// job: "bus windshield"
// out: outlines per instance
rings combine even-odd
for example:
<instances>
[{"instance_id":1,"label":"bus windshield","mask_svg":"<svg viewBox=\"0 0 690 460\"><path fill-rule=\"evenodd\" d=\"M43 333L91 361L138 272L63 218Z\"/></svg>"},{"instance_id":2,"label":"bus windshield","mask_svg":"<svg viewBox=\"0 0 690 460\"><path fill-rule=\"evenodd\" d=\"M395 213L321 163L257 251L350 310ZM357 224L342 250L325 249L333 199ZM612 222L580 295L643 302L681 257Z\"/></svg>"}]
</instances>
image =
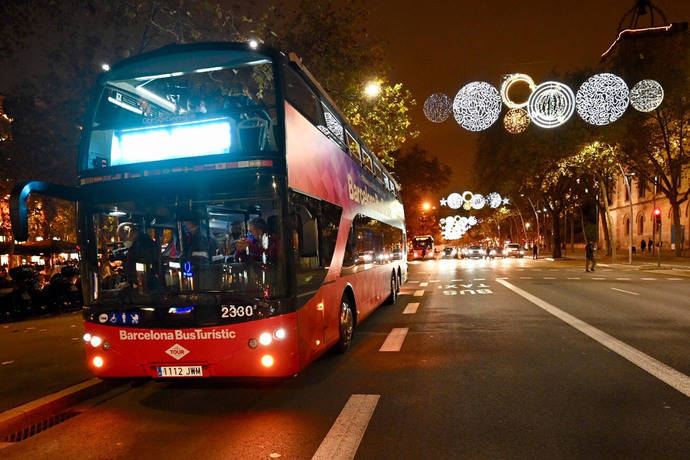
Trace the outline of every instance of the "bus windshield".
<instances>
[{"instance_id":1,"label":"bus windshield","mask_svg":"<svg viewBox=\"0 0 690 460\"><path fill-rule=\"evenodd\" d=\"M96 303L170 304L175 297L190 294L220 294L235 293L238 297L268 299L286 296L285 260L282 242L282 229L279 200L272 198L240 198L208 201L150 199L113 203L92 208L86 213L95 234L97 264L89 263L93 273L88 276L95 281L91 302Z\"/></svg>"},{"instance_id":2,"label":"bus windshield","mask_svg":"<svg viewBox=\"0 0 690 460\"><path fill-rule=\"evenodd\" d=\"M412 246L414 250L431 249L433 246L433 238L431 237L416 237L418 238L414 238L412 242Z\"/></svg>"},{"instance_id":3,"label":"bus windshield","mask_svg":"<svg viewBox=\"0 0 690 460\"><path fill-rule=\"evenodd\" d=\"M199 68L193 56L188 57L184 54L158 64L155 60L143 70L134 73L121 71L113 75L117 78L105 82L98 101L88 141L88 150L82 169L93 169L147 162L214 155L242 153L241 157L262 151L277 151L275 135L277 123L276 95L271 63L268 58L240 51L226 51L213 60L206 59L203 63L204 68Z\"/></svg>"}]
</instances>

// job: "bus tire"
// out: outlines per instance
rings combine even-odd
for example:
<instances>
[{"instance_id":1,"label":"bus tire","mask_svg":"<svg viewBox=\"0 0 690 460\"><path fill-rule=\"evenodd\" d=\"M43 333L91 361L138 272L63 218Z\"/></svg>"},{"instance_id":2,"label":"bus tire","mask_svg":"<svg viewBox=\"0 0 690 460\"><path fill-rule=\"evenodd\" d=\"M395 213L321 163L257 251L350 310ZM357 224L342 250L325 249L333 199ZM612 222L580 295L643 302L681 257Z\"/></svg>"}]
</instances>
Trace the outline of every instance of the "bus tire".
<instances>
[{"instance_id":1,"label":"bus tire","mask_svg":"<svg viewBox=\"0 0 690 460\"><path fill-rule=\"evenodd\" d=\"M390 294L385 302L388 306L394 304L397 300L399 290L398 287L397 275L393 271L390 280Z\"/></svg>"},{"instance_id":2,"label":"bus tire","mask_svg":"<svg viewBox=\"0 0 690 460\"><path fill-rule=\"evenodd\" d=\"M348 296L344 295L341 300L339 318L339 339L335 347L339 353L345 353L350 349L354 330L354 317L352 304Z\"/></svg>"}]
</instances>

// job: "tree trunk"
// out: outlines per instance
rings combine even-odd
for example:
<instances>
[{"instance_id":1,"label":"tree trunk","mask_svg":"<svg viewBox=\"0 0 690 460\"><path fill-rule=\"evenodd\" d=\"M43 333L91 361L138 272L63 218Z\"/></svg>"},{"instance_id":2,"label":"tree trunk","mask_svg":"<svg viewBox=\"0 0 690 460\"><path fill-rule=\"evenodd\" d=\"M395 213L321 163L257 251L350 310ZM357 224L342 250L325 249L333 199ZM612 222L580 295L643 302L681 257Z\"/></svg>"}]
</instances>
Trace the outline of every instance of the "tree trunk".
<instances>
[{"instance_id":1,"label":"tree trunk","mask_svg":"<svg viewBox=\"0 0 690 460\"><path fill-rule=\"evenodd\" d=\"M553 233L552 248L552 255L553 259L562 257L561 250L561 222L559 212L557 211L549 210L552 218L552 229Z\"/></svg>"},{"instance_id":2,"label":"tree trunk","mask_svg":"<svg viewBox=\"0 0 690 460\"><path fill-rule=\"evenodd\" d=\"M575 238L575 215L573 211L573 215L571 217L571 232L570 236L571 240L570 242L571 246L571 250L574 250ZM574 212L574 207L573 210Z\"/></svg>"},{"instance_id":3,"label":"tree trunk","mask_svg":"<svg viewBox=\"0 0 690 460\"><path fill-rule=\"evenodd\" d=\"M681 236L682 235L681 230L680 204L676 201L671 202L674 229L675 239L675 256L679 257L682 255Z\"/></svg>"},{"instance_id":4,"label":"tree trunk","mask_svg":"<svg viewBox=\"0 0 690 460\"><path fill-rule=\"evenodd\" d=\"M584 241L585 243L589 241L588 237L586 233L586 228L585 223L583 206L581 206L580 209L581 224ZM598 236L597 234L597 238L598 240Z\"/></svg>"},{"instance_id":5,"label":"tree trunk","mask_svg":"<svg viewBox=\"0 0 690 460\"><path fill-rule=\"evenodd\" d=\"M607 245L607 255L610 255L615 261L616 253L616 246L615 227L612 219L608 200L606 184L603 178L599 178L600 192L604 206L603 207L605 214L606 222L605 231L605 235L608 234Z\"/></svg>"}]
</instances>

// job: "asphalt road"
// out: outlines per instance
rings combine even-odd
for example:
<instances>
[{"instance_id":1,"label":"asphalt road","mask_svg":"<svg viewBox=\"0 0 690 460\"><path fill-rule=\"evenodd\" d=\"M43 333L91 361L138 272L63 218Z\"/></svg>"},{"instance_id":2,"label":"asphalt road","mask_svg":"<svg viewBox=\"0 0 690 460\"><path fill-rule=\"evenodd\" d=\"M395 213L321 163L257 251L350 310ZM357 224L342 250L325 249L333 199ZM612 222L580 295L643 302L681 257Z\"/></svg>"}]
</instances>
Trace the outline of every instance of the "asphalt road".
<instances>
[{"instance_id":1,"label":"asphalt road","mask_svg":"<svg viewBox=\"0 0 690 460\"><path fill-rule=\"evenodd\" d=\"M206 458L210 459L335 458L688 458L690 443L690 279L600 267L592 274L577 265L525 259L499 261L432 261L410 264L410 280L395 306L383 306L357 328L352 350L344 356L329 354L292 379L270 383L223 381L169 382L152 381L98 405L38 435L0 451L2 458Z\"/></svg>"}]
</instances>

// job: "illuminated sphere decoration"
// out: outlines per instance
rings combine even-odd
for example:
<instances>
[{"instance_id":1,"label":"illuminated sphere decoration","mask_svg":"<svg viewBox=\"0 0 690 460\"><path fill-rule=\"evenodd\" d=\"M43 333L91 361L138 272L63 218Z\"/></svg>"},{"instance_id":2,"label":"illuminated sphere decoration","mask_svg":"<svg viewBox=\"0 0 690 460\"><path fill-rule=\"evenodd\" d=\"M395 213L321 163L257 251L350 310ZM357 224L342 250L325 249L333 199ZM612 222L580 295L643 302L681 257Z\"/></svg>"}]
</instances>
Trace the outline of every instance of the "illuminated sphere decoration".
<instances>
[{"instance_id":1,"label":"illuminated sphere decoration","mask_svg":"<svg viewBox=\"0 0 690 460\"><path fill-rule=\"evenodd\" d=\"M473 208L477 210L481 209L485 206L486 202L486 200L483 195L479 194L474 194L470 203L472 207Z\"/></svg>"},{"instance_id":2,"label":"illuminated sphere decoration","mask_svg":"<svg viewBox=\"0 0 690 460\"><path fill-rule=\"evenodd\" d=\"M615 121L621 117L627 108L629 101L629 91L627 85L624 80L614 74L606 73L600 73L593 76L583 83L577 93L576 99L577 109L578 113L583 120L593 125L603 126Z\"/></svg>"},{"instance_id":3,"label":"illuminated sphere decoration","mask_svg":"<svg viewBox=\"0 0 690 460\"><path fill-rule=\"evenodd\" d=\"M525 110L521 108L513 108L508 111L505 115L503 120L504 126L507 131L512 134L519 134L525 131L528 127L530 123L529 116Z\"/></svg>"},{"instance_id":4,"label":"illuminated sphere decoration","mask_svg":"<svg viewBox=\"0 0 690 460\"><path fill-rule=\"evenodd\" d=\"M571 89L566 85L562 83L554 81L548 81L537 86L529 97L527 108L529 117L533 123L542 128L554 128L563 124L571 117L575 109L575 98Z\"/></svg>"},{"instance_id":5,"label":"illuminated sphere decoration","mask_svg":"<svg viewBox=\"0 0 690 460\"><path fill-rule=\"evenodd\" d=\"M452 102L449 96L443 93L436 93L429 96L424 103L423 111L427 119L435 123L441 123L448 119L448 118L452 112Z\"/></svg>"},{"instance_id":6,"label":"illuminated sphere decoration","mask_svg":"<svg viewBox=\"0 0 690 460\"><path fill-rule=\"evenodd\" d=\"M502 103L501 97L497 89L491 84L484 82L471 82L461 88L455 97L453 104L453 110L456 121L464 128L470 131L476 132L484 130L491 126L498 118L500 114Z\"/></svg>"},{"instance_id":7,"label":"illuminated sphere decoration","mask_svg":"<svg viewBox=\"0 0 690 460\"><path fill-rule=\"evenodd\" d=\"M468 201L463 204L462 208L468 211L472 208L471 202Z\"/></svg>"},{"instance_id":8,"label":"illuminated sphere decoration","mask_svg":"<svg viewBox=\"0 0 690 460\"><path fill-rule=\"evenodd\" d=\"M462 199L466 202L470 202L472 198L473 194L472 192L468 191L464 191L462 194Z\"/></svg>"},{"instance_id":9,"label":"illuminated sphere decoration","mask_svg":"<svg viewBox=\"0 0 690 460\"><path fill-rule=\"evenodd\" d=\"M447 199L447 206L451 208L452 209L459 209L463 204L463 200L462 196L458 193L453 192L449 195Z\"/></svg>"},{"instance_id":10,"label":"illuminated sphere decoration","mask_svg":"<svg viewBox=\"0 0 690 460\"><path fill-rule=\"evenodd\" d=\"M518 109L527 106L528 101L521 102L515 102L510 99L510 90L513 86L513 85L522 83L527 85L530 89L530 92L534 90L535 84L532 78L526 74L516 74L508 75L501 87L501 97L504 104L510 109Z\"/></svg>"},{"instance_id":11,"label":"illuminated sphere decoration","mask_svg":"<svg viewBox=\"0 0 690 460\"><path fill-rule=\"evenodd\" d=\"M630 92L630 104L637 110L641 112L651 112L660 106L664 97L663 87L655 80L646 79L636 83Z\"/></svg>"}]
</instances>

